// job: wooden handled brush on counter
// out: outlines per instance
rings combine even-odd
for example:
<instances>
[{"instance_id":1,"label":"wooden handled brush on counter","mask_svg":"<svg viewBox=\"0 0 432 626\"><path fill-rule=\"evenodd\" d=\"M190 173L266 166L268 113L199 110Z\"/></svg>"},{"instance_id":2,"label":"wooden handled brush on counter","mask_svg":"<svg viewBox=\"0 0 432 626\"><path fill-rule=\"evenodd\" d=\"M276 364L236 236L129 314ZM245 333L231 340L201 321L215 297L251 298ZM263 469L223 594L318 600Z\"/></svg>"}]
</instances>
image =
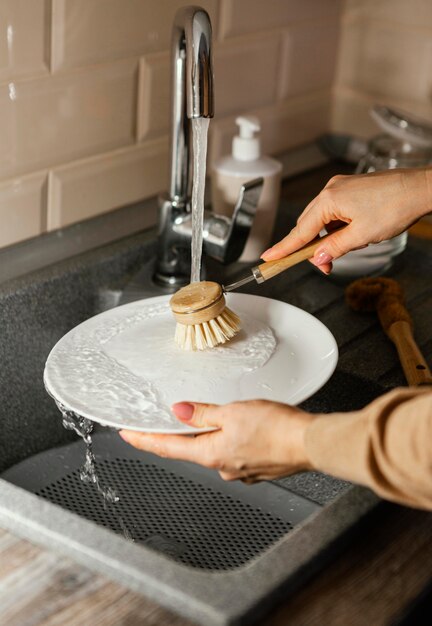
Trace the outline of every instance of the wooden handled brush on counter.
<instances>
[{"instance_id":1,"label":"wooden handled brush on counter","mask_svg":"<svg viewBox=\"0 0 432 626\"><path fill-rule=\"evenodd\" d=\"M396 347L402 367L409 385L432 385L432 374L413 336L413 322L404 304L403 290L395 280L380 277L378 278L366 278L357 280L347 287L346 292L347 303L354 311L377 311L383 329Z\"/></svg>"}]
</instances>

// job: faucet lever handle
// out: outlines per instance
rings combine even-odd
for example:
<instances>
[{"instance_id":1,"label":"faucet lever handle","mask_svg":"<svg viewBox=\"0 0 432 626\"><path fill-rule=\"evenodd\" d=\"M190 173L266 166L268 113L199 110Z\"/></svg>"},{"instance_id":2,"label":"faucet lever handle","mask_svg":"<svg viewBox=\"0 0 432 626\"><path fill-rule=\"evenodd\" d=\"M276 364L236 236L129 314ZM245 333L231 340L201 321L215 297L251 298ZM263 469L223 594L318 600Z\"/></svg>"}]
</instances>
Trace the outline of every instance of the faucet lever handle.
<instances>
[{"instance_id":1,"label":"faucet lever handle","mask_svg":"<svg viewBox=\"0 0 432 626\"><path fill-rule=\"evenodd\" d=\"M231 263L239 259L243 251L252 226L258 203L263 187L264 178L257 178L243 184L240 190L238 198L231 218L206 211L204 216L203 243L205 251L211 257L225 264ZM182 236L188 241L191 237L191 213L187 212L177 218L173 225L173 231Z\"/></svg>"},{"instance_id":2,"label":"faucet lever handle","mask_svg":"<svg viewBox=\"0 0 432 626\"><path fill-rule=\"evenodd\" d=\"M260 177L247 182L242 185L239 194L234 210L227 238L227 243L223 260L225 264L233 262L239 258L243 251L252 226L256 211L263 187L264 178Z\"/></svg>"},{"instance_id":3,"label":"faucet lever handle","mask_svg":"<svg viewBox=\"0 0 432 626\"><path fill-rule=\"evenodd\" d=\"M242 185L239 194L233 213L232 218L220 215L210 214L204 221L204 244L206 253L224 264L229 264L239 259L243 251L251 229L264 182L262 177L247 182Z\"/></svg>"},{"instance_id":4,"label":"faucet lever handle","mask_svg":"<svg viewBox=\"0 0 432 626\"><path fill-rule=\"evenodd\" d=\"M244 225L250 228L252 224L256 211L260 196L262 191L264 179L260 177L243 184L240 189L238 198L233 212L232 223L232 229L236 229L236 223L240 226Z\"/></svg>"}]
</instances>

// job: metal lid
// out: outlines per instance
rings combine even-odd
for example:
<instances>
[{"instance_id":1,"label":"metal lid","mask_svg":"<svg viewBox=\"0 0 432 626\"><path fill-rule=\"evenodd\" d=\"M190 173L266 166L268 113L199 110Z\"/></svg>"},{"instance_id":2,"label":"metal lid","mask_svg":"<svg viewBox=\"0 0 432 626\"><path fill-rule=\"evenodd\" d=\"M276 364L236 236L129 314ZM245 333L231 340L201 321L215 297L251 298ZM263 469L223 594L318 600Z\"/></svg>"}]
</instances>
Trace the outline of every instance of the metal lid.
<instances>
[{"instance_id":1,"label":"metal lid","mask_svg":"<svg viewBox=\"0 0 432 626\"><path fill-rule=\"evenodd\" d=\"M406 142L418 147L427 148L432 148L432 125L424 120L400 110L392 109L383 105L374 105L370 111L370 115L382 130L403 142Z\"/></svg>"}]
</instances>

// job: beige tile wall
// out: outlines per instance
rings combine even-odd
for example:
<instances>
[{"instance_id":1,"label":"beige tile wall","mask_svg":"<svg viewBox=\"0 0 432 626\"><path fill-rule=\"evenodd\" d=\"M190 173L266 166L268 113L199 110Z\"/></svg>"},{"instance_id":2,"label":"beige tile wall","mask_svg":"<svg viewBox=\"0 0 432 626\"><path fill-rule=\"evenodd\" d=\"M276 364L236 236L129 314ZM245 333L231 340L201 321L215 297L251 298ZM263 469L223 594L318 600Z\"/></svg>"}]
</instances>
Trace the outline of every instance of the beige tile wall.
<instances>
[{"instance_id":1,"label":"beige tile wall","mask_svg":"<svg viewBox=\"0 0 432 626\"><path fill-rule=\"evenodd\" d=\"M48 0L1 0L0 5L0 81L13 80L27 76L35 77L49 73L50 14L51 6Z\"/></svg>"},{"instance_id":2,"label":"beige tile wall","mask_svg":"<svg viewBox=\"0 0 432 626\"><path fill-rule=\"evenodd\" d=\"M167 186L169 115L169 50L172 21L177 8L190 2L183 0L0 0L0 247L8 245L156 194ZM338 41L341 0L199 0L211 16L214 33L216 115L211 124L210 158L229 150L236 114L251 111L262 117L264 150L274 154L311 140L329 127L332 85ZM317 49L321 63L316 63Z\"/></svg>"},{"instance_id":3,"label":"beige tile wall","mask_svg":"<svg viewBox=\"0 0 432 626\"><path fill-rule=\"evenodd\" d=\"M432 0L346 0L341 21L341 35L332 111L332 130L353 133L367 137L378 132L368 113L371 104L378 102L395 106L418 115L432 123Z\"/></svg>"}]
</instances>

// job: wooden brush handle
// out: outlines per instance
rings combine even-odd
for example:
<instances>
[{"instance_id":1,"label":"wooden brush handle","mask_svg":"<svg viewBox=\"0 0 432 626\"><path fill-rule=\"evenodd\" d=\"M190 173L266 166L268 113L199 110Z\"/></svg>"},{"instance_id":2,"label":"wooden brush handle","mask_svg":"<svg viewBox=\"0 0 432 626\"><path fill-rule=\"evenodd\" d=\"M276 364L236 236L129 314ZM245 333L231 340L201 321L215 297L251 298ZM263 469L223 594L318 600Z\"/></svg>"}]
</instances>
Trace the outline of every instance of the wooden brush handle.
<instances>
[{"instance_id":1,"label":"wooden brush handle","mask_svg":"<svg viewBox=\"0 0 432 626\"><path fill-rule=\"evenodd\" d=\"M289 268L305 260L312 258L315 252L330 235L335 233L337 231L335 230L325 236L316 238L305 246L281 259L265 262L257 266L261 274L265 281L279 274Z\"/></svg>"},{"instance_id":2,"label":"wooden brush handle","mask_svg":"<svg viewBox=\"0 0 432 626\"><path fill-rule=\"evenodd\" d=\"M405 321L399 321L393 323L388 330L388 335L395 345L397 349L400 361L409 385L432 385L432 374L419 348L414 339L410 324Z\"/></svg>"}]
</instances>

